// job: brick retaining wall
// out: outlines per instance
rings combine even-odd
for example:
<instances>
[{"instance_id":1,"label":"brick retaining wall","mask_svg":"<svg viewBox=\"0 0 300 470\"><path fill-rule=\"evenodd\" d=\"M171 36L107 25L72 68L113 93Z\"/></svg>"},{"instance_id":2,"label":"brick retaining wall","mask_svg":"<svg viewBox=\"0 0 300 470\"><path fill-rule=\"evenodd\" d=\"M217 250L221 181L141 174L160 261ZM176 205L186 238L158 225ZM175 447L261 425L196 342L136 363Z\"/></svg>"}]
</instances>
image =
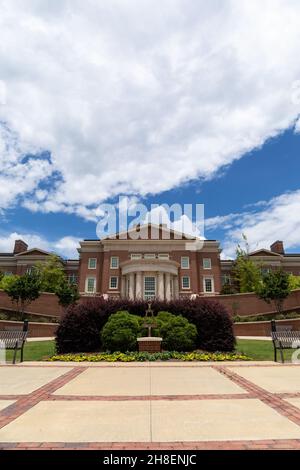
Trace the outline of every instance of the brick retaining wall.
<instances>
[{"instance_id":1,"label":"brick retaining wall","mask_svg":"<svg viewBox=\"0 0 300 470\"><path fill-rule=\"evenodd\" d=\"M244 316L270 313L274 313L272 306L260 299L253 293L248 294L220 295L205 297L207 299L217 301L224 305L231 315L237 315ZM37 300L31 303L25 313L42 315L55 316L59 318L63 315L63 309L58 303L57 297L53 294L49 293L43 293ZM284 304L284 311L300 311L300 289L299 289L292 292ZM15 307L5 292L0 290L0 309L11 310L15 311ZM82 299L86 299L88 297L83 295Z\"/></svg>"},{"instance_id":2,"label":"brick retaining wall","mask_svg":"<svg viewBox=\"0 0 300 470\"><path fill-rule=\"evenodd\" d=\"M49 323L29 322L29 332L28 337L51 337L55 336L55 332L59 324ZM0 320L0 330L11 329L23 329L23 322L12 321Z\"/></svg>"},{"instance_id":3,"label":"brick retaining wall","mask_svg":"<svg viewBox=\"0 0 300 470\"><path fill-rule=\"evenodd\" d=\"M261 322L256 322L234 323L234 332L236 336L270 336L270 321L265 321ZM275 322L282 326L287 325L292 325L294 330L300 330L300 318L293 320L288 319L284 320L278 320Z\"/></svg>"}]
</instances>

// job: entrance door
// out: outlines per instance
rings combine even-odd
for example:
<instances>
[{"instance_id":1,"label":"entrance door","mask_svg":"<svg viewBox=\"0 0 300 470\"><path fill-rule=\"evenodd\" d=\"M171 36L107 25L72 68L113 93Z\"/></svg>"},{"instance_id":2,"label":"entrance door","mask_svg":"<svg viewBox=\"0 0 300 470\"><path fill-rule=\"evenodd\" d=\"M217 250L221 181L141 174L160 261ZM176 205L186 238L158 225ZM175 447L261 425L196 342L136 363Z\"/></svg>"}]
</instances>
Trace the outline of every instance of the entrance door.
<instances>
[{"instance_id":1,"label":"entrance door","mask_svg":"<svg viewBox=\"0 0 300 470\"><path fill-rule=\"evenodd\" d=\"M156 295L156 280L155 276L145 276L144 279L144 299L147 300L151 300L155 299Z\"/></svg>"}]
</instances>

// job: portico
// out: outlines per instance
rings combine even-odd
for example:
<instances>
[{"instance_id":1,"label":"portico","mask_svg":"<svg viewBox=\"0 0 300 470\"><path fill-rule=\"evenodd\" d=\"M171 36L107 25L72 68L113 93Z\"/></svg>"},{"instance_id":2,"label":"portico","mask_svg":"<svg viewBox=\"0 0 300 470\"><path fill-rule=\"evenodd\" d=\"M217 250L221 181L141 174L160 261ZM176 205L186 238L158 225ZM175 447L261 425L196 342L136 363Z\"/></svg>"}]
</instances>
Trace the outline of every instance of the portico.
<instances>
[{"instance_id":1,"label":"portico","mask_svg":"<svg viewBox=\"0 0 300 470\"><path fill-rule=\"evenodd\" d=\"M179 298L179 286L178 273L179 263L172 260L167 260L163 261L155 259L149 260L139 259L141 260L130 260L123 262L120 266L122 275L121 276L121 296L130 298L131 300L142 298L149 300L156 298L163 300L169 300Z\"/></svg>"}]
</instances>

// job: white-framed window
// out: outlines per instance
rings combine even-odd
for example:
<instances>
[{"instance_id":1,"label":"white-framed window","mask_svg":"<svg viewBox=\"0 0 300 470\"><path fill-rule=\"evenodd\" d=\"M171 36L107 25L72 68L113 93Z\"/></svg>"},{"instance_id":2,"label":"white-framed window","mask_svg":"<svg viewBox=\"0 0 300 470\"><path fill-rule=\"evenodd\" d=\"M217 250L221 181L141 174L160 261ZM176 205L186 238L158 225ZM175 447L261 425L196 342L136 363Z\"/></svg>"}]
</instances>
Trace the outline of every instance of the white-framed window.
<instances>
[{"instance_id":1,"label":"white-framed window","mask_svg":"<svg viewBox=\"0 0 300 470\"><path fill-rule=\"evenodd\" d=\"M7 271L3 273L5 274L3 275L7 276L11 276L14 274L10 271Z\"/></svg>"},{"instance_id":2,"label":"white-framed window","mask_svg":"<svg viewBox=\"0 0 300 470\"><path fill-rule=\"evenodd\" d=\"M203 288L205 293L213 293L214 291L214 279L211 277L205 277L203 280Z\"/></svg>"},{"instance_id":3,"label":"white-framed window","mask_svg":"<svg viewBox=\"0 0 300 470\"><path fill-rule=\"evenodd\" d=\"M158 254L158 259L167 260L169 259L169 253L162 253Z\"/></svg>"},{"instance_id":4,"label":"white-framed window","mask_svg":"<svg viewBox=\"0 0 300 470\"><path fill-rule=\"evenodd\" d=\"M94 277L88 277L86 278L85 291L88 293L95 293L96 289L96 278Z\"/></svg>"},{"instance_id":5,"label":"white-framed window","mask_svg":"<svg viewBox=\"0 0 300 470\"><path fill-rule=\"evenodd\" d=\"M212 267L211 258L203 258L203 269L209 270Z\"/></svg>"},{"instance_id":6,"label":"white-framed window","mask_svg":"<svg viewBox=\"0 0 300 470\"><path fill-rule=\"evenodd\" d=\"M144 279L144 299L147 300L151 300L155 299L156 293L156 278L153 276L145 276Z\"/></svg>"},{"instance_id":7,"label":"white-framed window","mask_svg":"<svg viewBox=\"0 0 300 470\"><path fill-rule=\"evenodd\" d=\"M89 258L88 261L88 269L96 269L97 259L95 258Z\"/></svg>"},{"instance_id":8,"label":"white-framed window","mask_svg":"<svg viewBox=\"0 0 300 470\"><path fill-rule=\"evenodd\" d=\"M189 269L190 262L189 261L189 257L187 256L182 256L181 259L181 269Z\"/></svg>"},{"instance_id":9,"label":"white-framed window","mask_svg":"<svg viewBox=\"0 0 300 470\"><path fill-rule=\"evenodd\" d=\"M110 261L110 268L113 269L118 269L119 267L119 257L115 256L111 256Z\"/></svg>"},{"instance_id":10,"label":"white-framed window","mask_svg":"<svg viewBox=\"0 0 300 470\"><path fill-rule=\"evenodd\" d=\"M72 273L73 274L69 274L68 277L68 282L70 285L75 284L77 284L78 280L78 276L76 274Z\"/></svg>"},{"instance_id":11,"label":"white-framed window","mask_svg":"<svg viewBox=\"0 0 300 470\"><path fill-rule=\"evenodd\" d=\"M118 289L118 277L116 276L112 276L110 277L110 281L109 288L112 289Z\"/></svg>"},{"instance_id":12,"label":"white-framed window","mask_svg":"<svg viewBox=\"0 0 300 470\"><path fill-rule=\"evenodd\" d=\"M222 283L223 287L225 285L231 285L232 283L231 279L231 275L229 274L223 274L222 277Z\"/></svg>"},{"instance_id":13,"label":"white-framed window","mask_svg":"<svg viewBox=\"0 0 300 470\"><path fill-rule=\"evenodd\" d=\"M147 253L145 254L144 255L144 259L154 259L156 258L156 254L154 253Z\"/></svg>"},{"instance_id":14,"label":"white-framed window","mask_svg":"<svg viewBox=\"0 0 300 470\"><path fill-rule=\"evenodd\" d=\"M32 265L31 267L27 267L26 272L28 274L32 274L34 272L34 268Z\"/></svg>"},{"instance_id":15,"label":"white-framed window","mask_svg":"<svg viewBox=\"0 0 300 470\"><path fill-rule=\"evenodd\" d=\"M138 253L131 253L131 259L133 260L142 259L142 254Z\"/></svg>"},{"instance_id":16,"label":"white-framed window","mask_svg":"<svg viewBox=\"0 0 300 470\"><path fill-rule=\"evenodd\" d=\"M181 280L182 282L182 289L190 289L190 277L188 276L182 276Z\"/></svg>"}]
</instances>

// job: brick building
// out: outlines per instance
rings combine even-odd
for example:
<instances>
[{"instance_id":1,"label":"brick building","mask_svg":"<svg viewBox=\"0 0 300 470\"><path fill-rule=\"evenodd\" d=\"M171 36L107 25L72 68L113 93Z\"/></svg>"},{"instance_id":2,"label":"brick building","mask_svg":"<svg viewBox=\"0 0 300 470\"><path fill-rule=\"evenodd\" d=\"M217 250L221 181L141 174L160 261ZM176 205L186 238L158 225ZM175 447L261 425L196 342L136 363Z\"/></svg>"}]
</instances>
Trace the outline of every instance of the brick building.
<instances>
[{"instance_id":1,"label":"brick building","mask_svg":"<svg viewBox=\"0 0 300 470\"><path fill-rule=\"evenodd\" d=\"M165 226L146 225L123 233L116 234L115 238L83 240L78 248L79 260L62 260L68 281L78 283L80 293L86 295L102 295L106 297L151 298L172 299L185 296L201 295L206 296L220 294L223 284L231 283L233 260L220 260L221 247L217 240L202 240L173 231L169 231ZM0 270L6 274L23 274L30 271L37 261L45 262L51 254L38 248L29 249L26 243L21 240L16 240L13 253L0 253ZM250 257L261 265L263 270L281 267L286 271L300 276L300 254L285 254L282 241L276 241L269 250L263 249L250 253Z\"/></svg>"}]
</instances>

